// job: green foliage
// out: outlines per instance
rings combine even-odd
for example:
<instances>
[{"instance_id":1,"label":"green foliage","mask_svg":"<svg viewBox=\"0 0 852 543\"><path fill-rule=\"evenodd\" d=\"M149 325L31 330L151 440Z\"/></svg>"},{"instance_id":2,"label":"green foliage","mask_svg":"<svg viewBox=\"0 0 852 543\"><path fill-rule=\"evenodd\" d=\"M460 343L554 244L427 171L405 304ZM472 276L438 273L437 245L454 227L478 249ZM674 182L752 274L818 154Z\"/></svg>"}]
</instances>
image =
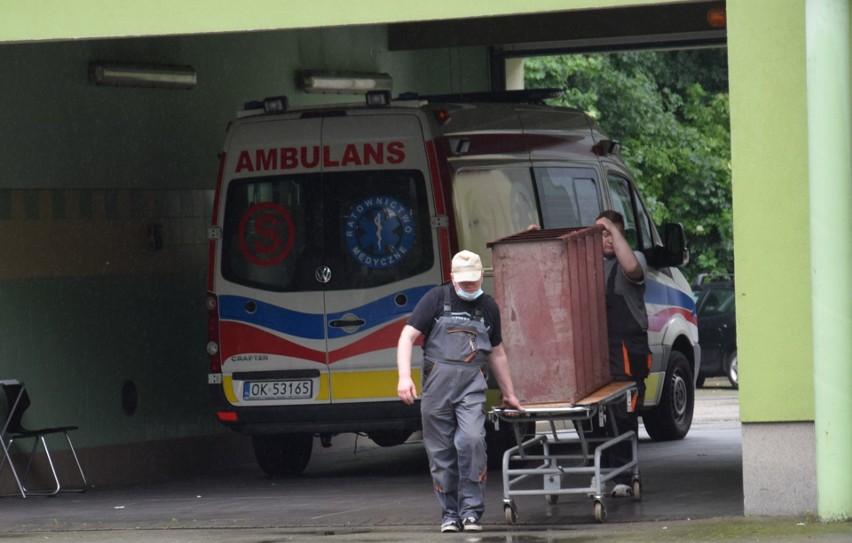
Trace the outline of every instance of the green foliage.
<instances>
[{"instance_id":1,"label":"green foliage","mask_svg":"<svg viewBox=\"0 0 852 543\"><path fill-rule=\"evenodd\" d=\"M733 254L729 114L726 49L708 49L665 52L624 52L608 54L574 55L529 58L525 60L525 83L527 88L564 88L566 94L551 103L583 109L595 118L605 133L622 143L623 157L635 176L635 180L656 223L682 222L686 230L692 259L683 272L691 279L699 273L733 272Z\"/></svg>"}]
</instances>

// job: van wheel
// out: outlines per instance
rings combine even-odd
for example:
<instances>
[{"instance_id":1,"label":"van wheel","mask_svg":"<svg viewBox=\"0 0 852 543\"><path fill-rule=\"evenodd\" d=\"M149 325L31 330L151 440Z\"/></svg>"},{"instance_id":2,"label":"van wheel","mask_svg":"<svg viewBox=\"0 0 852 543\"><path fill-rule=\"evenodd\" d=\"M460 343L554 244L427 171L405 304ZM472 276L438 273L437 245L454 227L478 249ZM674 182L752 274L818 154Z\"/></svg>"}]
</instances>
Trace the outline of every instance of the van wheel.
<instances>
[{"instance_id":1,"label":"van wheel","mask_svg":"<svg viewBox=\"0 0 852 543\"><path fill-rule=\"evenodd\" d=\"M262 471L271 477L290 477L300 475L305 469L310 459L313 443L313 435L306 433L298 433L294 434L261 434L252 436L254 451L257 462Z\"/></svg>"},{"instance_id":2,"label":"van wheel","mask_svg":"<svg viewBox=\"0 0 852 543\"><path fill-rule=\"evenodd\" d=\"M664 441L681 439L686 436L691 426L693 415L695 390L692 371L685 355L678 351L671 351L660 403L652 410L642 414L644 426L650 437L655 441Z\"/></svg>"},{"instance_id":3,"label":"van wheel","mask_svg":"<svg viewBox=\"0 0 852 543\"><path fill-rule=\"evenodd\" d=\"M372 441L381 447L389 447L403 444L412 435L413 431L407 430L382 430L378 431L368 432L367 435Z\"/></svg>"},{"instance_id":4,"label":"van wheel","mask_svg":"<svg viewBox=\"0 0 852 543\"><path fill-rule=\"evenodd\" d=\"M738 363L737 352L735 349L729 356L726 365L728 378L731 384L734 389L738 389Z\"/></svg>"}]
</instances>

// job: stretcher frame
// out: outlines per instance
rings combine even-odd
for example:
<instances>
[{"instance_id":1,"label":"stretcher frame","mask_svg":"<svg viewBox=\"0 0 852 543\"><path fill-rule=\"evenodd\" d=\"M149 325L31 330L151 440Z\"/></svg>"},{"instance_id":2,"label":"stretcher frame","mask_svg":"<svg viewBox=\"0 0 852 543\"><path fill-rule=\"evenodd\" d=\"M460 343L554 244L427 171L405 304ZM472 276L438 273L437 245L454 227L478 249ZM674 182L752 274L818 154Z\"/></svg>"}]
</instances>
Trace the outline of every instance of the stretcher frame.
<instances>
[{"instance_id":1,"label":"stretcher frame","mask_svg":"<svg viewBox=\"0 0 852 543\"><path fill-rule=\"evenodd\" d=\"M641 501L641 483L638 458L638 437L632 430L612 438L591 436L593 418L598 418L601 427L608 422L615 430L615 422L608 416L609 408L619 402L626 402L628 410L632 410L632 400L638 389L634 382L611 382L574 404L563 403L530 406L523 411L494 407L488 414L497 429L501 423L511 424L517 445L505 451L502 459L503 499L505 519L511 525L517 524L517 509L514 498L520 496L543 495L549 505L555 505L560 495L580 494L587 495L593 500L594 517L597 522L605 522L607 513L604 493L605 483L625 472L631 472L633 500ZM630 460L622 465L605 468L601 467L601 456L603 451L625 440L630 440L632 453ZM568 475L595 477L588 486L562 486ZM540 488L516 488L519 483L539 475L543 478ZM536 433L525 441L521 431L521 426L527 426L536 422ZM573 445L572 452L561 454L553 449L559 445ZM573 430L557 430L556 422L569 422L573 424ZM511 467L512 461L522 462L524 467ZM549 429L542 431L538 423L543 423ZM579 454L573 451L579 445Z\"/></svg>"}]
</instances>

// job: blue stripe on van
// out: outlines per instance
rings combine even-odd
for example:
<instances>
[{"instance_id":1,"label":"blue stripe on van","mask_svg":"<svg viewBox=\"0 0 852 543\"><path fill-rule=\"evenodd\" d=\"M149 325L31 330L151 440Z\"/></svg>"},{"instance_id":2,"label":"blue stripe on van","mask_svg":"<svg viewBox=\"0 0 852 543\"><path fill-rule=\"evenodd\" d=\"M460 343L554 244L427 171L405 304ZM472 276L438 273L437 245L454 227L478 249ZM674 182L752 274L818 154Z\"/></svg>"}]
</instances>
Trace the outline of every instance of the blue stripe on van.
<instances>
[{"instance_id":1,"label":"blue stripe on van","mask_svg":"<svg viewBox=\"0 0 852 543\"><path fill-rule=\"evenodd\" d=\"M695 302L692 296L678 289L656 281L646 280L645 300L646 304L669 305L682 308L690 312L695 315Z\"/></svg>"},{"instance_id":2,"label":"blue stripe on van","mask_svg":"<svg viewBox=\"0 0 852 543\"><path fill-rule=\"evenodd\" d=\"M224 320L236 321L264 328L295 337L313 340L324 339L324 317L322 312L310 313L296 311L246 297L224 295L219 298L220 318ZM361 332L381 326L413 311L416 304L434 285L426 285L401 291L366 304L327 315L329 320L339 319L350 312L367 321L366 327L357 330ZM328 327L328 338L332 339L350 336L344 329ZM245 308L247 302L253 302L256 307L255 313L248 313ZM408 300L404 306L398 306L395 301L401 294ZM325 296L335 296L335 292L330 290Z\"/></svg>"}]
</instances>

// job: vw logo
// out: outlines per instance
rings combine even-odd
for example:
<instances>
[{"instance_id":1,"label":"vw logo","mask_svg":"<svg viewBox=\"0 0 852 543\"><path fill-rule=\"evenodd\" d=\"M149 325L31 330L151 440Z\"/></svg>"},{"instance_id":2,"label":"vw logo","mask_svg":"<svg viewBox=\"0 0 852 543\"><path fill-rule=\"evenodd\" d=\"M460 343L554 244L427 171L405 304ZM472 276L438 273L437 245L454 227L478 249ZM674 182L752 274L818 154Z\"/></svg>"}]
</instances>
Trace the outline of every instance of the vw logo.
<instances>
[{"instance_id":1,"label":"vw logo","mask_svg":"<svg viewBox=\"0 0 852 543\"><path fill-rule=\"evenodd\" d=\"M332 274L331 269L327 266L318 266L315 271L315 279L320 283L324 284L329 282Z\"/></svg>"}]
</instances>

